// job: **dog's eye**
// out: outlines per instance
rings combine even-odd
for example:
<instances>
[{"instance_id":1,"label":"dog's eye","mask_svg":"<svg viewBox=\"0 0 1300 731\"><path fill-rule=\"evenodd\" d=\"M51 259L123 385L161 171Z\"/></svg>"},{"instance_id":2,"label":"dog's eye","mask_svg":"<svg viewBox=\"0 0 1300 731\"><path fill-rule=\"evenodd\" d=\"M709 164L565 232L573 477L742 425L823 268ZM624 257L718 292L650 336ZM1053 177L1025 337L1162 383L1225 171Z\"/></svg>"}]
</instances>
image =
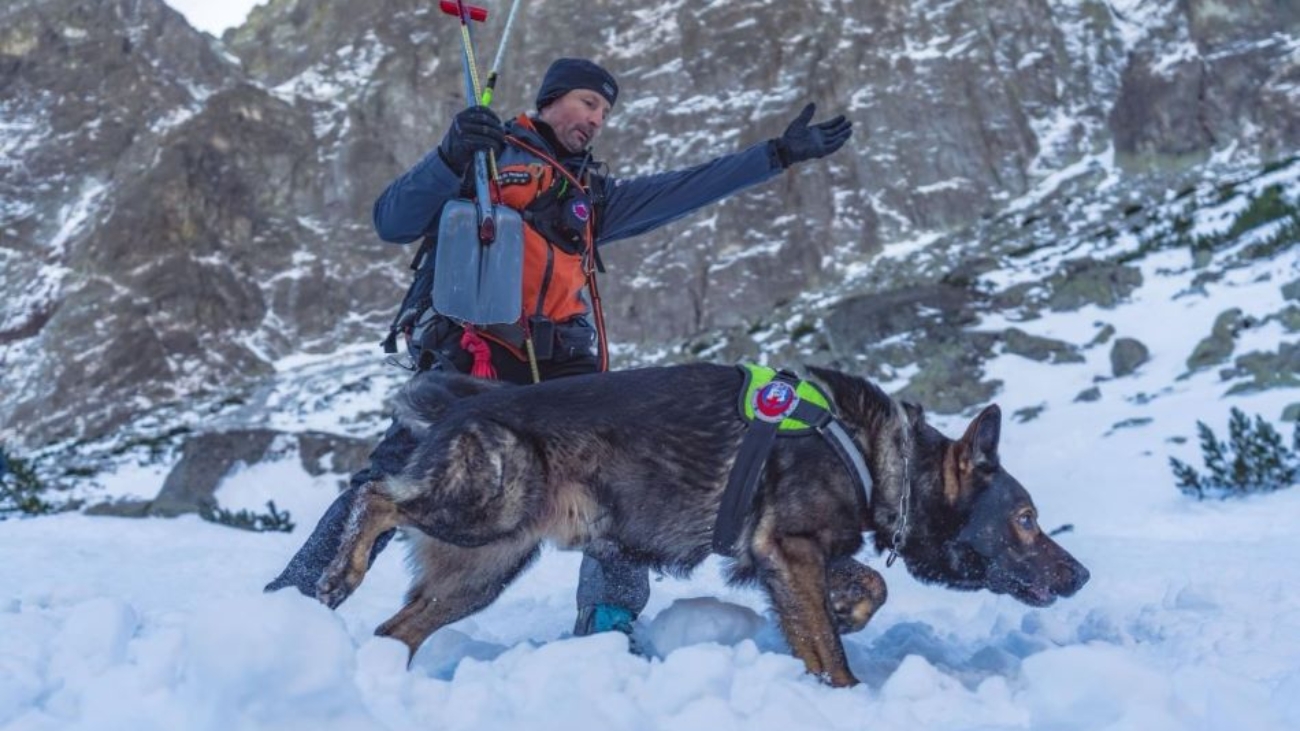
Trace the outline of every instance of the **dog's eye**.
<instances>
[{"instance_id":1,"label":"dog's eye","mask_svg":"<svg viewBox=\"0 0 1300 731\"><path fill-rule=\"evenodd\" d=\"M1020 528L1026 531L1031 531L1035 530L1035 519L1033 514L1029 512L1025 512L1020 514L1017 518L1017 522Z\"/></svg>"}]
</instances>

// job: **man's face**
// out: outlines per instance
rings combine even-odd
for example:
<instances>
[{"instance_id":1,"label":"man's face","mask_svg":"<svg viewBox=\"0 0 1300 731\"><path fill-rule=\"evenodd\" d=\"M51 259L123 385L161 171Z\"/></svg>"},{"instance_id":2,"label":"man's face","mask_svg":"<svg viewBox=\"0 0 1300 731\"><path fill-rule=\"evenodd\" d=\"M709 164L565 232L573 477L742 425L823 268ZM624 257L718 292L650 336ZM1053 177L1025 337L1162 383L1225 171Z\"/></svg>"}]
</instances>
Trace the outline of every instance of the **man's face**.
<instances>
[{"instance_id":1,"label":"man's face","mask_svg":"<svg viewBox=\"0 0 1300 731\"><path fill-rule=\"evenodd\" d=\"M585 89L574 89L549 104L540 111L538 118L550 125L555 133L557 138L569 153L581 152L593 141L609 113L611 106L601 94L593 90Z\"/></svg>"}]
</instances>

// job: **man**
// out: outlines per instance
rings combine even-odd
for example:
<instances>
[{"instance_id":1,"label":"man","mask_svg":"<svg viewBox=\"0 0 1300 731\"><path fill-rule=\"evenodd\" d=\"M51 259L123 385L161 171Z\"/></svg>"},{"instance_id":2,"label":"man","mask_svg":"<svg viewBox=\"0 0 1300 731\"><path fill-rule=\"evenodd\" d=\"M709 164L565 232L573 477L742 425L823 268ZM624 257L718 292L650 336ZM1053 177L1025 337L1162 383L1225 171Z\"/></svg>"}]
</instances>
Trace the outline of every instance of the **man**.
<instances>
[{"instance_id":1,"label":"man","mask_svg":"<svg viewBox=\"0 0 1300 731\"><path fill-rule=\"evenodd\" d=\"M656 229L741 190L773 178L793 164L835 153L851 136L851 124L842 116L810 126L815 105L809 104L779 137L694 167L629 179L616 179L599 172L590 147L619 97L617 82L606 70L588 60L561 58L549 66L536 98L536 115L521 115L505 124L487 107L473 107L458 113L439 146L389 186L374 204L374 224L381 239L403 244L437 235L442 206L466 192L475 152L490 151L497 158L502 203L519 210L525 223L524 308L528 316L515 325L468 329L433 312L428 305L433 256L423 247L416 277L389 340L404 334L418 372L446 368L521 384L606 370L608 358L594 277L599 246ZM631 634L632 623L649 599L648 571L613 545L589 546L581 567L575 635L614 630ZM292 585L313 596L316 581L338 547L338 532L355 489L370 479L400 470L414 442L409 434L394 425L371 456L371 466L353 477L352 487L339 497L283 573L266 590Z\"/></svg>"}]
</instances>

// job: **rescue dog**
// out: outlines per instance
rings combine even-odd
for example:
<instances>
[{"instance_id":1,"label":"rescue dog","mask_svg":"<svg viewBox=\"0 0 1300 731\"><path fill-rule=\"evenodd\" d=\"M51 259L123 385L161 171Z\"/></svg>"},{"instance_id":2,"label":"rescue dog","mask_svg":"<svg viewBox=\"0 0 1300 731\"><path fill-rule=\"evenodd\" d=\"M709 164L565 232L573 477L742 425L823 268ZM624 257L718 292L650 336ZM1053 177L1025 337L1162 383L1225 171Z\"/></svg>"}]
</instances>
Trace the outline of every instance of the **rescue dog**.
<instances>
[{"instance_id":1,"label":"rescue dog","mask_svg":"<svg viewBox=\"0 0 1300 731\"><path fill-rule=\"evenodd\" d=\"M376 537L395 526L407 530L415 575L405 606L376 631L403 641L413 654L432 632L488 606L535 558L544 539L566 548L619 551L659 569L685 575L710 555L715 516L746 425L735 413L744 375L735 367L697 364L606 373L513 387L455 375L434 374L411 383L401 400L398 416L418 433L419 443L402 474L365 484L352 504L339 553L317 583L317 598L336 608L362 581ZM1039 607L1076 593L1089 578L1088 570L1039 528L1033 500L999 461L1000 410L992 404L975 417L960 440L948 439L927 423L919 406L897 402L869 381L831 370L810 367L810 374L827 386L841 424L859 449L875 485L869 500L855 478L821 438L778 438L763 471L757 498L730 558L729 580L759 584L766 590L791 649L809 671L834 686L855 685L839 634L861 629L887 598L881 575L852 558L871 531L876 550L895 552L918 579L964 590L988 589Z\"/></svg>"}]
</instances>

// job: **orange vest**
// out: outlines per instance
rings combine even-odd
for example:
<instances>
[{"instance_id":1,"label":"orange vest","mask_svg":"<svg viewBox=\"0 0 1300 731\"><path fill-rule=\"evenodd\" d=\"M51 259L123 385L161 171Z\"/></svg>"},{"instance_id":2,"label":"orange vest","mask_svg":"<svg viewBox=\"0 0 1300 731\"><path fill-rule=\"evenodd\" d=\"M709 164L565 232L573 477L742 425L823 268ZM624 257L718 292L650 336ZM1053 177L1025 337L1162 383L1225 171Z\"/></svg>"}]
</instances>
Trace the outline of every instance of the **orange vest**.
<instances>
[{"instance_id":1,"label":"orange vest","mask_svg":"<svg viewBox=\"0 0 1300 731\"><path fill-rule=\"evenodd\" d=\"M551 243L529 224L524 225L524 257L523 300L525 313L530 316L541 315L560 323L587 312L587 307L580 295L587 281L586 253L571 253ZM555 182L555 167L544 163L530 163L501 168L501 203L513 209L522 211ZM590 223L583 249L590 250ZM528 183L517 182L506 184L513 179L522 180L522 174L528 174Z\"/></svg>"},{"instance_id":2,"label":"orange vest","mask_svg":"<svg viewBox=\"0 0 1300 731\"><path fill-rule=\"evenodd\" d=\"M557 324L588 312L588 307L582 296L583 289L591 286L598 331L604 329L595 286L594 214L587 219L581 253L571 253L552 243L529 224L524 225L523 299L524 318L541 315ZM561 176L570 184L583 191L588 189L546 152L517 137L509 136L507 142L535 157L536 161L501 167L498 172L500 203L521 212ZM522 359L527 358L518 346L523 337L512 337L514 328L502 328L494 326L487 329L484 335L505 346ZM518 123L531 130L535 130L527 115L519 115ZM602 362L604 344L601 332Z\"/></svg>"}]
</instances>

